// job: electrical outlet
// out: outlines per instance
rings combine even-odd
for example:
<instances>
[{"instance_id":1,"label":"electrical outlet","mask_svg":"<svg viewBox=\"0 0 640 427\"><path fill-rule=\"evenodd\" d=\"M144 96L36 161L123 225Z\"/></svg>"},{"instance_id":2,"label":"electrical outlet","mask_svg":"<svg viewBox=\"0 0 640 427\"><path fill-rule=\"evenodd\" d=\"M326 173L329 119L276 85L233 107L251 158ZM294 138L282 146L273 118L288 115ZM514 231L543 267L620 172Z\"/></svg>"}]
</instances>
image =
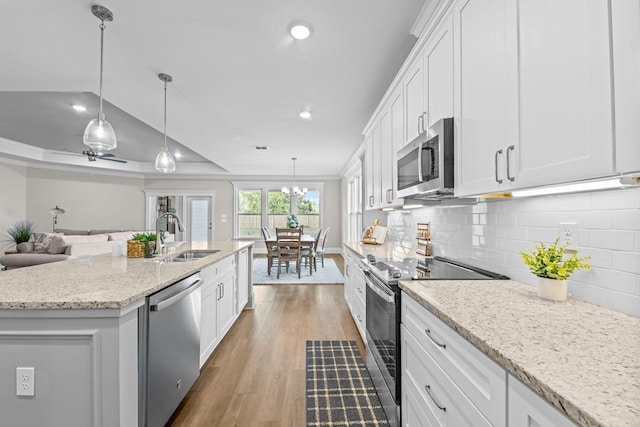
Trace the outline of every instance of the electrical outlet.
<instances>
[{"instance_id":1,"label":"electrical outlet","mask_svg":"<svg viewBox=\"0 0 640 427\"><path fill-rule=\"evenodd\" d=\"M560 223L560 245L566 245L568 250L578 250L578 223L568 223Z\"/></svg>"},{"instance_id":2,"label":"electrical outlet","mask_svg":"<svg viewBox=\"0 0 640 427\"><path fill-rule=\"evenodd\" d=\"M35 389L34 385L35 383L35 371L34 367L16 367L16 396L34 396Z\"/></svg>"}]
</instances>

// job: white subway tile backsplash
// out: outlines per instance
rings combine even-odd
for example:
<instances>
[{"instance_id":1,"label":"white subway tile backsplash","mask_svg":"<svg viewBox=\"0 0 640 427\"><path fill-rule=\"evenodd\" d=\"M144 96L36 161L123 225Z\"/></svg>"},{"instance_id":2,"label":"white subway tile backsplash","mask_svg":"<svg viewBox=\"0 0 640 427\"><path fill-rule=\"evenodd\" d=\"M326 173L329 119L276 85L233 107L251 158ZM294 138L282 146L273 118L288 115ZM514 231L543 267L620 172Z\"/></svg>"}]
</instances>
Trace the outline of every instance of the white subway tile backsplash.
<instances>
[{"instance_id":1,"label":"white subway tile backsplash","mask_svg":"<svg viewBox=\"0 0 640 427\"><path fill-rule=\"evenodd\" d=\"M632 252L627 252L613 251L613 269L633 273L640 275L640 253Z\"/></svg>"},{"instance_id":2,"label":"white subway tile backsplash","mask_svg":"<svg viewBox=\"0 0 640 427\"><path fill-rule=\"evenodd\" d=\"M494 200L473 205L450 207L426 207L406 213L395 211L389 213L389 241L401 241L415 249L416 222L432 222L432 246L434 254L459 259L479 267L499 272L528 285L537 286L537 279L522 262L519 252L532 250L535 241L550 242L559 236L560 222L578 222L579 256L591 256L592 270L575 272L569 283L574 297L640 317L640 189L631 189L569 195L506 200Z\"/></svg>"},{"instance_id":3,"label":"white subway tile backsplash","mask_svg":"<svg viewBox=\"0 0 640 427\"><path fill-rule=\"evenodd\" d=\"M640 210L622 210L618 211L613 211L613 229L618 230L640 230Z\"/></svg>"},{"instance_id":4,"label":"white subway tile backsplash","mask_svg":"<svg viewBox=\"0 0 640 427\"><path fill-rule=\"evenodd\" d=\"M638 195L636 189L622 189L624 190L600 191L591 193L591 209L596 210L607 210L630 209L638 209Z\"/></svg>"},{"instance_id":5,"label":"white subway tile backsplash","mask_svg":"<svg viewBox=\"0 0 640 427\"><path fill-rule=\"evenodd\" d=\"M550 228L532 227L528 227L528 239L535 242L539 242L548 243L553 242L556 238L560 237L560 230L558 227Z\"/></svg>"},{"instance_id":6,"label":"white subway tile backsplash","mask_svg":"<svg viewBox=\"0 0 640 427\"><path fill-rule=\"evenodd\" d=\"M594 286L582 283L570 284L570 292L572 297L598 305L607 307L613 310L626 313L633 316L640 317L640 297L632 295L618 293L598 286Z\"/></svg>"},{"instance_id":7,"label":"white subway tile backsplash","mask_svg":"<svg viewBox=\"0 0 640 427\"><path fill-rule=\"evenodd\" d=\"M629 231L607 230L589 230L589 237L588 246L597 248L618 250L627 251L633 251L635 248L635 236L633 232Z\"/></svg>"},{"instance_id":8,"label":"white subway tile backsplash","mask_svg":"<svg viewBox=\"0 0 640 427\"><path fill-rule=\"evenodd\" d=\"M590 229L611 229L613 222L612 215L612 211L586 211L584 212L577 212L575 216L575 221L561 221L564 222L577 222L579 228Z\"/></svg>"},{"instance_id":9,"label":"white subway tile backsplash","mask_svg":"<svg viewBox=\"0 0 640 427\"><path fill-rule=\"evenodd\" d=\"M593 267L597 267L607 269L613 269L613 251L609 250L585 247L580 247L579 254L581 257L585 256L589 256L590 258L587 262Z\"/></svg>"}]
</instances>

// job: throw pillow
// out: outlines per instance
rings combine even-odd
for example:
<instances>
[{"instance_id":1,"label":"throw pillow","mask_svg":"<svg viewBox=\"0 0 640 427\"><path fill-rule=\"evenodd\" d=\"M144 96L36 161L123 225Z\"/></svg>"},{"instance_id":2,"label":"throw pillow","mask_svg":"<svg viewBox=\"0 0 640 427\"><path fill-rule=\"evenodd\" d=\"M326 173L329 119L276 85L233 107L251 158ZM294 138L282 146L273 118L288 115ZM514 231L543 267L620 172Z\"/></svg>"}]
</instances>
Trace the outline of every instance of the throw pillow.
<instances>
[{"instance_id":1,"label":"throw pillow","mask_svg":"<svg viewBox=\"0 0 640 427\"><path fill-rule=\"evenodd\" d=\"M64 239L64 235L56 235L52 241L47 251L50 254L64 254L67 248L68 244Z\"/></svg>"},{"instance_id":2,"label":"throw pillow","mask_svg":"<svg viewBox=\"0 0 640 427\"><path fill-rule=\"evenodd\" d=\"M53 233L36 233L37 235L34 242L34 253L48 253L48 250L53 240L57 235Z\"/></svg>"}]
</instances>

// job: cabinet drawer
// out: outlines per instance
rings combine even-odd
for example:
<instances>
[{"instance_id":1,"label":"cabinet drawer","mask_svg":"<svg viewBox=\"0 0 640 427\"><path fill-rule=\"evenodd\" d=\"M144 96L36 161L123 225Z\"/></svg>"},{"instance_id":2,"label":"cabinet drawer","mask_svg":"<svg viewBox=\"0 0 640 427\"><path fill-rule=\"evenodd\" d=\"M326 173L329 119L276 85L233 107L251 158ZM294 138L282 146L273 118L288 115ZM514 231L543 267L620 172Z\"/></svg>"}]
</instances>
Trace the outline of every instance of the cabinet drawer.
<instances>
[{"instance_id":1,"label":"cabinet drawer","mask_svg":"<svg viewBox=\"0 0 640 427\"><path fill-rule=\"evenodd\" d=\"M205 268L201 271L201 275L206 282L212 281L216 281L234 270L235 264L235 257L232 255L221 260L212 265Z\"/></svg>"},{"instance_id":2,"label":"cabinet drawer","mask_svg":"<svg viewBox=\"0 0 640 427\"><path fill-rule=\"evenodd\" d=\"M422 306L403 291L401 301L402 308L401 317L401 322L420 344L442 368L452 380L469 399L492 424L497 427L506 425L506 371Z\"/></svg>"},{"instance_id":3,"label":"cabinet drawer","mask_svg":"<svg viewBox=\"0 0 640 427\"><path fill-rule=\"evenodd\" d=\"M414 403L421 407L428 420L430 425L455 427L464 426L482 426L491 427L492 425L447 375L439 365L408 330L404 325L401 329L402 343L402 363L403 369L402 384L403 388L411 389L418 401Z\"/></svg>"},{"instance_id":4,"label":"cabinet drawer","mask_svg":"<svg viewBox=\"0 0 640 427\"><path fill-rule=\"evenodd\" d=\"M366 305L366 284L365 279L361 272L358 268L353 280L352 289L352 294L355 298L359 300L363 307L367 306Z\"/></svg>"},{"instance_id":5,"label":"cabinet drawer","mask_svg":"<svg viewBox=\"0 0 640 427\"><path fill-rule=\"evenodd\" d=\"M508 415L509 427L551 426L558 427L575 427L576 424L528 387L510 374L508 380L509 400Z\"/></svg>"},{"instance_id":6,"label":"cabinet drawer","mask_svg":"<svg viewBox=\"0 0 640 427\"><path fill-rule=\"evenodd\" d=\"M366 341L366 312L364 303L358 298L354 298L352 304L352 316L358 328L363 341Z\"/></svg>"}]
</instances>

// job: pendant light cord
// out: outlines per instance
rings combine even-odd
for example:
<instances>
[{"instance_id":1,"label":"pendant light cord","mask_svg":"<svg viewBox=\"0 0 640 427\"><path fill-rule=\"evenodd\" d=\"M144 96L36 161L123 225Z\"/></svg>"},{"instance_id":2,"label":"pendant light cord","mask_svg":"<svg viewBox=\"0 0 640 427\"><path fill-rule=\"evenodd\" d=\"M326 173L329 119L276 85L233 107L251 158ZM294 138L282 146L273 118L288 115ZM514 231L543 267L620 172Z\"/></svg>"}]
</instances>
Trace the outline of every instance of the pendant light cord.
<instances>
[{"instance_id":1,"label":"pendant light cord","mask_svg":"<svg viewBox=\"0 0 640 427\"><path fill-rule=\"evenodd\" d=\"M168 152L167 141L167 133L166 129L167 113L167 82L165 79L164 84L164 150Z\"/></svg>"},{"instance_id":2,"label":"pendant light cord","mask_svg":"<svg viewBox=\"0 0 640 427\"><path fill-rule=\"evenodd\" d=\"M103 53L104 35L104 31L106 27L104 23L104 19L102 19L99 27L101 31L100 55L100 74L99 93L100 97L99 114L98 119L102 121L103 111L103 100L102 96L103 80Z\"/></svg>"}]
</instances>

